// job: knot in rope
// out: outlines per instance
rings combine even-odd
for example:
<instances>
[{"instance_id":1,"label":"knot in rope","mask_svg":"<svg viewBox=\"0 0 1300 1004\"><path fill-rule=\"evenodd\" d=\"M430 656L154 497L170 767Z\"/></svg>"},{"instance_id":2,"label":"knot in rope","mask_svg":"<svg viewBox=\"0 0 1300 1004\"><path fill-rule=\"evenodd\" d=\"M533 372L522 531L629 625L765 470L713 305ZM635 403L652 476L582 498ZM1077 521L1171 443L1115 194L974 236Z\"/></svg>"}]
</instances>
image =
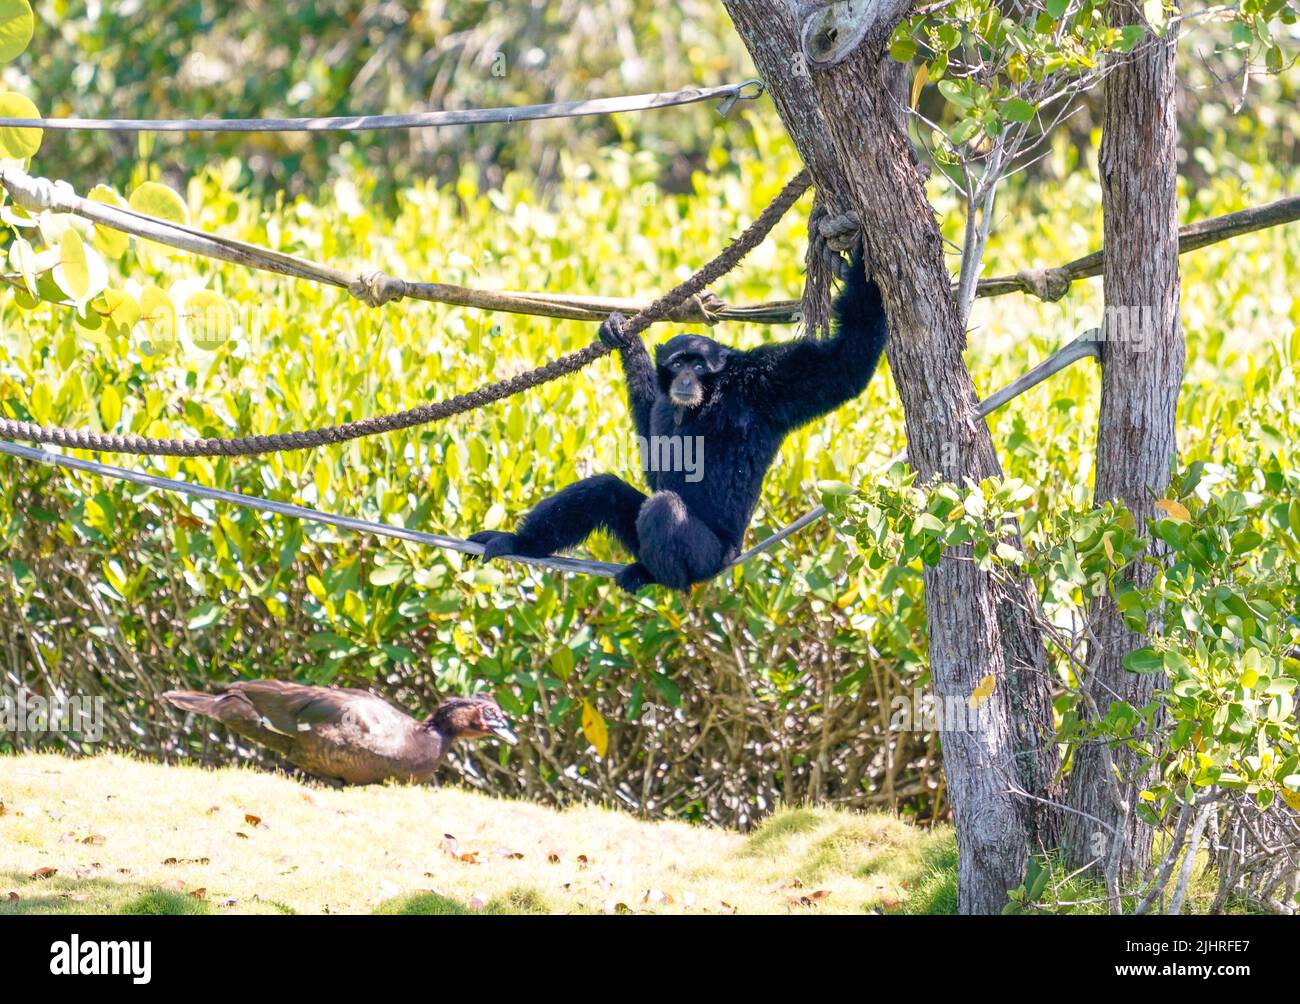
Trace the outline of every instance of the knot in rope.
<instances>
[{"instance_id":1,"label":"knot in rope","mask_svg":"<svg viewBox=\"0 0 1300 1004\"><path fill-rule=\"evenodd\" d=\"M372 307L378 307L392 301L402 299L407 293L407 283L403 280L390 276L378 269L361 273L348 285L348 293Z\"/></svg>"},{"instance_id":2,"label":"knot in rope","mask_svg":"<svg viewBox=\"0 0 1300 1004\"><path fill-rule=\"evenodd\" d=\"M706 290L694 294L670 312L669 319L682 323L702 323L713 326L722 318L720 312L727 304L713 291Z\"/></svg>"},{"instance_id":3,"label":"knot in rope","mask_svg":"<svg viewBox=\"0 0 1300 1004\"><path fill-rule=\"evenodd\" d=\"M1069 289L1072 279L1060 268L1041 268L1039 269L1025 269L1017 273L1016 277L1024 290L1047 302L1055 302L1064 297Z\"/></svg>"}]
</instances>

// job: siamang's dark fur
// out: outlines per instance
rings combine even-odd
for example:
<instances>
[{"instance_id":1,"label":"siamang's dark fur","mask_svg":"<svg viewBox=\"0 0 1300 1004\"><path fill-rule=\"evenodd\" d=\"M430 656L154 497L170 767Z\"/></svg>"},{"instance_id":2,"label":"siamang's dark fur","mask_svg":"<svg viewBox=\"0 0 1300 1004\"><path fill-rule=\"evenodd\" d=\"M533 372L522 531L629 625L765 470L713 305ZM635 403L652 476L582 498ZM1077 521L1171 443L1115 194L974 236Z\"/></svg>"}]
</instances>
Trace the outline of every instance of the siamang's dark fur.
<instances>
[{"instance_id":1,"label":"siamang's dark fur","mask_svg":"<svg viewBox=\"0 0 1300 1004\"><path fill-rule=\"evenodd\" d=\"M632 592L654 582L679 590L713 577L739 554L742 538L758 502L762 481L787 433L855 397L866 388L889 335L879 289L865 273L860 253L835 304L836 332L829 340L801 339L740 352L697 335L678 335L657 348L654 365L640 339L622 331L622 318L614 315L599 329L602 340L620 350L635 430L640 437L685 437L703 446L702 472L645 470L652 494L648 496L610 473L586 478L545 499L523 518L515 533L483 531L469 539L484 544L484 559L508 555L542 557L577 545L599 527L611 532L637 559L616 577L618 584Z\"/></svg>"}]
</instances>

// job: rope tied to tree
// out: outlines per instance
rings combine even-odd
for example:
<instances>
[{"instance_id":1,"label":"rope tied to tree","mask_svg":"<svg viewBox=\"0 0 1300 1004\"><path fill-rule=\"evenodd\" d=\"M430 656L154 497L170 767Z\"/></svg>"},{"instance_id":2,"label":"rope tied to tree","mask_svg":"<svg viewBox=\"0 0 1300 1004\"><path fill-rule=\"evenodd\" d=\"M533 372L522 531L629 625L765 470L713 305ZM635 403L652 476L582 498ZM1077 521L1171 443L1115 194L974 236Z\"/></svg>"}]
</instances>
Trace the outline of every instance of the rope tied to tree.
<instances>
[{"instance_id":1,"label":"rope tied to tree","mask_svg":"<svg viewBox=\"0 0 1300 1004\"><path fill-rule=\"evenodd\" d=\"M578 371L613 351L598 340L584 348L507 379L491 383L470 392L402 411L317 429L253 436L185 439L102 433L0 418L0 437L100 452L158 456L242 456L312 448L427 424L478 409ZM805 169L793 177L753 223L693 275L634 315L626 322L629 333L639 335L653 323L666 319L735 267L747 253L757 247L812 183ZM12 192L21 191L37 210L52 209L71 192L72 204L82 201L68 186L18 173L4 172L4 184ZM355 295L381 303L404 295L406 284L375 270L344 284ZM703 299L694 305L706 311Z\"/></svg>"},{"instance_id":2,"label":"rope tied to tree","mask_svg":"<svg viewBox=\"0 0 1300 1004\"><path fill-rule=\"evenodd\" d=\"M1024 291L1046 302L1054 302L1064 298L1073 281L1067 271L1061 268L1036 268L1034 269L1024 269L1017 273L1015 278L1022 283Z\"/></svg>"}]
</instances>

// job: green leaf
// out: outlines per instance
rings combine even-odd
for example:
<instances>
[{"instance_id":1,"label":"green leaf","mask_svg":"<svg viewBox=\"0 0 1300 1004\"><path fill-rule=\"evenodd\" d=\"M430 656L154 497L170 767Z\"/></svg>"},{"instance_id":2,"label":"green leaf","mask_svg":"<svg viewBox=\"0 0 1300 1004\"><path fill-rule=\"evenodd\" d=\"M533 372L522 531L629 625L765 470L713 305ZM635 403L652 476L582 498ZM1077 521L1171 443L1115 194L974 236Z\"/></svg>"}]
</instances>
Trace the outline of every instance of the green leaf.
<instances>
[{"instance_id":1,"label":"green leaf","mask_svg":"<svg viewBox=\"0 0 1300 1004\"><path fill-rule=\"evenodd\" d=\"M570 677L575 665L575 659L572 649L566 646L557 650L550 658L550 665L552 669L559 678L567 681Z\"/></svg>"},{"instance_id":2,"label":"green leaf","mask_svg":"<svg viewBox=\"0 0 1300 1004\"><path fill-rule=\"evenodd\" d=\"M186 300L183 314L186 324L186 333L195 346L206 351L216 351L231 338L233 331L234 314L226 300L212 290L199 290Z\"/></svg>"},{"instance_id":3,"label":"green leaf","mask_svg":"<svg viewBox=\"0 0 1300 1004\"><path fill-rule=\"evenodd\" d=\"M895 38L890 47L890 55L896 62L907 63L913 59L917 51L917 46L915 40L906 36L900 36Z\"/></svg>"},{"instance_id":4,"label":"green leaf","mask_svg":"<svg viewBox=\"0 0 1300 1004\"><path fill-rule=\"evenodd\" d=\"M129 208L136 212L179 224L188 224L189 220L187 207L181 197L171 189L157 182L144 182L131 193L128 202Z\"/></svg>"},{"instance_id":5,"label":"green leaf","mask_svg":"<svg viewBox=\"0 0 1300 1004\"><path fill-rule=\"evenodd\" d=\"M103 224L95 223L93 244L106 258L115 259L121 257L129 247L129 236ZM118 208L126 208L126 203L115 190L105 184L97 184L86 194L89 200Z\"/></svg>"},{"instance_id":6,"label":"green leaf","mask_svg":"<svg viewBox=\"0 0 1300 1004\"><path fill-rule=\"evenodd\" d=\"M974 102L967 94L962 85L952 79L939 80L938 87L939 91L949 102L962 109L969 109L974 106Z\"/></svg>"},{"instance_id":7,"label":"green leaf","mask_svg":"<svg viewBox=\"0 0 1300 1004\"><path fill-rule=\"evenodd\" d=\"M857 489L853 486L844 482L835 480L822 480L817 482L817 489L821 494L836 497L842 497L851 496L857 494Z\"/></svg>"},{"instance_id":8,"label":"green leaf","mask_svg":"<svg viewBox=\"0 0 1300 1004\"><path fill-rule=\"evenodd\" d=\"M122 410L122 404L120 396L116 389L111 385L105 385L102 389L100 395L99 410L104 427L107 431L115 428L121 416Z\"/></svg>"},{"instance_id":9,"label":"green leaf","mask_svg":"<svg viewBox=\"0 0 1300 1004\"><path fill-rule=\"evenodd\" d=\"M379 587L392 585L402 579L406 572L406 567L399 565L381 565L374 568L369 575L369 580L372 585Z\"/></svg>"},{"instance_id":10,"label":"green leaf","mask_svg":"<svg viewBox=\"0 0 1300 1004\"><path fill-rule=\"evenodd\" d=\"M964 118L952 131L950 138L954 145L959 145L971 139L980 129L980 123L978 119L974 118Z\"/></svg>"},{"instance_id":11,"label":"green leaf","mask_svg":"<svg viewBox=\"0 0 1300 1004\"><path fill-rule=\"evenodd\" d=\"M1141 25L1126 25L1120 31L1120 38L1115 47L1119 53L1129 53L1147 34L1145 27Z\"/></svg>"},{"instance_id":12,"label":"green leaf","mask_svg":"<svg viewBox=\"0 0 1300 1004\"><path fill-rule=\"evenodd\" d=\"M10 62L25 50L33 37L35 20L28 0L0 0L0 62Z\"/></svg>"},{"instance_id":13,"label":"green leaf","mask_svg":"<svg viewBox=\"0 0 1300 1004\"><path fill-rule=\"evenodd\" d=\"M18 160L25 160L33 155L40 149L44 131L38 128L4 127L0 129L0 157ZM11 92L0 93L0 117L11 118L37 118L41 117L35 105L24 96Z\"/></svg>"},{"instance_id":14,"label":"green leaf","mask_svg":"<svg viewBox=\"0 0 1300 1004\"><path fill-rule=\"evenodd\" d=\"M37 294L36 274L37 268L36 253L31 244L25 238L15 238L9 249L9 257L10 267L21 276L28 291L33 295Z\"/></svg>"},{"instance_id":15,"label":"green leaf","mask_svg":"<svg viewBox=\"0 0 1300 1004\"><path fill-rule=\"evenodd\" d=\"M52 277L58 287L66 296L79 304L83 304L103 291L107 285L108 277L107 268L100 256L91 248L87 248L79 233L70 227L64 231L60 244L58 263L54 266Z\"/></svg>"},{"instance_id":16,"label":"green leaf","mask_svg":"<svg viewBox=\"0 0 1300 1004\"><path fill-rule=\"evenodd\" d=\"M199 630L209 627L219 619L223 611L223 607L216 602L208 601L195 607L190 613L187 626L189 630Z\"/></svg>"},{"instance_id":17,"label":"green leaf","mask_svg":"<svg viewBox=\"0 0 1300 1004\"><path fill-rule=\"evenodd\" d=\"M156 182L145 182L133 191L128 198L129 208L137 212L169 222L186 225L190 222L187 208L181 196L166 186ZM151 240L145 240L141 242L144 249L167 256L178 253L170 247Z\"/></svg>"},{"instance_id":18,"label":"green leaf","mask_svg":"<svg viewBox=\"0 0 1300 1004\"><path fill-rule=\"evenodd\" d=\"M1146 647L1129 652L1124 656L1123 661L1124 668L1130 672L1147 675L1163 672L1164 660L1160 653L1149 647Z\"/></svg>"},{"instance_id":19,"label":"green leaf","mask_svg":"<svg viewBox=\"0 0 1300 1004\"><path fill-rule=\"evenodd\" d=\"M1000 109L1005 118L1011 121L1019 123L1026 123L1032 120L1037 110L1037 106L1022 99L1014 98L1002 102Z\"/></svg>"}]
</instances>

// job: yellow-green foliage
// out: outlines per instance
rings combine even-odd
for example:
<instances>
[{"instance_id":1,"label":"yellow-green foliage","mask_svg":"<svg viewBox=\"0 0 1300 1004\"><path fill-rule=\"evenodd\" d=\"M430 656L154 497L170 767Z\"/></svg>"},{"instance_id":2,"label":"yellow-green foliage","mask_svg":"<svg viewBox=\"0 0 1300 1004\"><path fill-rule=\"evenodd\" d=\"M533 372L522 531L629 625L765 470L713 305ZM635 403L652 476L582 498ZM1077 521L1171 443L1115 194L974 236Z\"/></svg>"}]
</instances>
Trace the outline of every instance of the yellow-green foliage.
<instances>
[{"instance_id":1,"label":"yellow-green foliage","mask_svg":"<svg viewBox=\"0 0 1300 1004\"><path fill-rule=\"evenodd\" d=\"M42 658L67 672L124 674L113 694L122 738L134 720L140 749L168 749L178 724L151 706L150 693L179 684L267 674L380 685L414 706L438 691L491 687L511 714L550 732L557 758L538 767L545 781L572 765L595 771L578 714L585 699L611 722L610 745L628 757L645 756L644 734L632 730L648 705L680 706L685 678L732 681L709 689L693 712L745 730L727 749L772 748L770 728L785 729L789 760L771 766L753 803L698 806L687 789L668 810L744 822L776 798L826 792L812 763L845 749L820 750L817 724L793 739L786 713L813 718L833 702L845 713L879 667L906 693L924 670L924 621L912 573L845 572L851 546L820 525L687 598L657 592L630 599L600 580L470 564L458 555L215 506L1 459L0 537L15 615L56 625L41 633ZM240 327L212 354L185 344L148 356L137 339L81 328L66 309L45 305L30 313L4 301L0 342L0 400L8 413L54 423L152 434L238 435L327 425L446 397L544 362L590 341L593 325L404 302L372 311L338 290L134 247L118 266L139 283L206 285L235 305ZM236 162L192 180L185 192L193 225L348 268L485 287L651 297L688 275L763 208L799 164L769 114L750 113L755 154L713 157L686 197L661 194L653 158L618 147L583 163L561 156L562 182L542 203L528 177L510 174L499 189L481 190L469 170L452 189L423 185L404 191L392 219L367 208L373 179L345 174L320 199L265 207L231 190L240 175ZM124 461L202 483L461 536L503 524L557 486L609 465L627 442L627 417L616 363L607 359L574 376L441 425L334 447L255 459ZM1286 344L1299 316L1287 264L1300 256L1300 229L1291 226L1240 239L1183 257L1183 303L1190 358L1180 442L1189 461L1257 447L1239 434L1252 399L1251 354ZM1089 497L1097 396L1096 366L1084 362L1005 408L991 422L1006 470L1038 489L1041 507L1082 504ZM887 371L861 399L790 438L766 483L753 537L812 507L819 478L855 482L904 445L901 416ZM1051 189L1010 189L1000 203L986 274L1059 263L1100 246L1095 165L1076 165L1062 143ZM1101 318L1096 279L1055 305L1016 296L978 302L967 357L981 394L989 393ZM716 292L735 303L798 295L809 199ZM1289 187L1283 176L1227 163L1207 188L1183 194L1187 220L1263 202ZM727 324L712 333L744 346L794 335L792 329ZM947 237L961 233L954 201L936 179L933 191ZM96 630L78 596L89 588L109 627ZM722 699L735 686L763 712L755 716ZM618 550L598 539L591 553L616 559ZM704 746L698 771L719 758Z\"/></svg>"}]
</instances>

